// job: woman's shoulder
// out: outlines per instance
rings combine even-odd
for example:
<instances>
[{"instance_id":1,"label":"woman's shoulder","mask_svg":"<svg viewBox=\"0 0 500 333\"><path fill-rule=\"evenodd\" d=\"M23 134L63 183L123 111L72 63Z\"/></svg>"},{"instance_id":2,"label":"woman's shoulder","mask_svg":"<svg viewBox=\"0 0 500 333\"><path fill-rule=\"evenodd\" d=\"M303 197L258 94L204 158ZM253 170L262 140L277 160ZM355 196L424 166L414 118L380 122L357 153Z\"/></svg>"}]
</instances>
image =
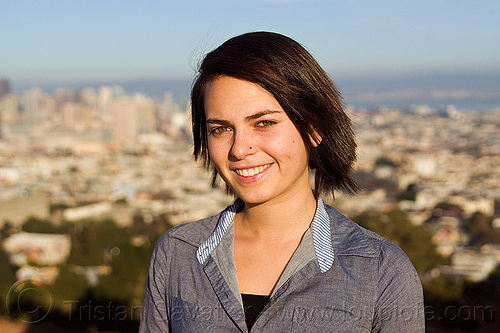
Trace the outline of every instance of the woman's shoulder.
<instances>
[{"instance_id":1,"label":"woman's shoulder","mask_svg":"<svg viewBox=\"0 0 500 333\"><path fill-rule=\"evenodd\" d=\"M324 205L329 216L331 225L332 241L337 254L354 255L372 257L376 257L385 256L407 258L406 254L398 245L374 232L363 227L353 221L341 213L335 208L329 205Z\"/></svg>"}]
</instances>

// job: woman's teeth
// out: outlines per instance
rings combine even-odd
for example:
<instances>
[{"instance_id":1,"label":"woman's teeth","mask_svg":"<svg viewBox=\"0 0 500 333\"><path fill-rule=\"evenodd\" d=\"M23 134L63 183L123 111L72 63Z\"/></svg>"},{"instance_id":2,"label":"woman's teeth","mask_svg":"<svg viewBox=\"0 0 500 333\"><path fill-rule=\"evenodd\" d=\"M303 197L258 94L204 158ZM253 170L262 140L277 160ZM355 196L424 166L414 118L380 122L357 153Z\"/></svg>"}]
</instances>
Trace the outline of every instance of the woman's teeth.
<instances>
[{"instance_id":1,"label":"woman's teeth","mask_svg":"<svg viewBox=\"0 0 500 333\"><path fill-rule=\"evenodd\" d=\"M267 164L258 167L247 169L236 169L235 172L239 175L244 177L248 177L253 176L260 173L270 165L271 164Z\"/></svg>"}]
</instances>

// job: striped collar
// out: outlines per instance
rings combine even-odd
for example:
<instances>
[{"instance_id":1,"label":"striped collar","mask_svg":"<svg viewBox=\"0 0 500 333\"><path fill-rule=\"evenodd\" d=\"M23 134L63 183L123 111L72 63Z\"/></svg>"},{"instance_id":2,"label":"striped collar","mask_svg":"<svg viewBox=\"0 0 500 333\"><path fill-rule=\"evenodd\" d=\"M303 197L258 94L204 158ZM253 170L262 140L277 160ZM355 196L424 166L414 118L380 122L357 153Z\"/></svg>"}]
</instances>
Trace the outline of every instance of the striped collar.
<instances>
[{"instance_id":1,"label":"striped collar","mask_svg":"<svg viewBox=\"0 0 500 333\"><path fill-rule=\"evenodd\" d=\"M322 200L318 198L316 212L311 225L314 250L321 272L324 273L330 269L334 260L334 255L331 236L330 223L330 219ZM233 204L227 207L221 214L215 230L205 242L201 244L196 252L196 256L199 263L204 264L211 252L215 249L222 239L233 222L236 212L242 204L241 200L236 200Z\"/></svg>"}]
</instances>

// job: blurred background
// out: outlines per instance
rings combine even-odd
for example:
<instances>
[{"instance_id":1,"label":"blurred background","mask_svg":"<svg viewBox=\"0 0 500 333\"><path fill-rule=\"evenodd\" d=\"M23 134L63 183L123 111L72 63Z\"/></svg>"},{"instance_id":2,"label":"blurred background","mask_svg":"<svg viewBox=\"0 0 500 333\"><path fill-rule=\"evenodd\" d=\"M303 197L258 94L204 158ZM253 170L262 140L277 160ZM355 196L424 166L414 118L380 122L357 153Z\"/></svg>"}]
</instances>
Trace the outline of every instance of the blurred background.
<instances>
[{"instance_id":1,"label":"blurred background","mask_svg":"<svg viewBox=\"0 0 500 333\"><path fill-rule=\"evenodd\" d=\"M137 332L150 256L157 238L172 226L215 214L233 201L223 190L209 187L210 178L192 158L189 94L196 67L204 55L230 37L250 31L265 30L282 33L299 41L313 54L342 92L346 108L354 122L360 148L355 176L364 189L360 195L324 198L358 223L396 242L405 250L416 267L424 285L427 332L494 332L500 325L500 29L498 0L471 1L265 0L201 1L46 1L0 0L0 323L0 332Z\"/></svg>"}]
</instances>

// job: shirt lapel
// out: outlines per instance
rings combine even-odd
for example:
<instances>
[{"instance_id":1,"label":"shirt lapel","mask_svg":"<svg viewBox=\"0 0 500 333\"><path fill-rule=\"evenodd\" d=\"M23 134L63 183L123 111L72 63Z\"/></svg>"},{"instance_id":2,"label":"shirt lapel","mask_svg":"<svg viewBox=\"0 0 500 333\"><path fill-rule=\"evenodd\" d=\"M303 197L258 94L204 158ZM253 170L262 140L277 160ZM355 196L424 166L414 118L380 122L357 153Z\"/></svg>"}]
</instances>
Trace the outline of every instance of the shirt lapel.
<instances>
[{"instance_id":1,"label":"shirt lapel","mask_svg":"<svg viewBox=\"0 0 500 333\"><path fill-rule=\"evenodd\" d=\"M203 269L215 292L221 304L231 319L240 330L242 332L248 332L245 320L245 315L240 300L241 296L238 293L239 298L232 292L230 286L224 277L216 262L212 256L209 256L206 261Z\"/></svg>"}]
</instances>

